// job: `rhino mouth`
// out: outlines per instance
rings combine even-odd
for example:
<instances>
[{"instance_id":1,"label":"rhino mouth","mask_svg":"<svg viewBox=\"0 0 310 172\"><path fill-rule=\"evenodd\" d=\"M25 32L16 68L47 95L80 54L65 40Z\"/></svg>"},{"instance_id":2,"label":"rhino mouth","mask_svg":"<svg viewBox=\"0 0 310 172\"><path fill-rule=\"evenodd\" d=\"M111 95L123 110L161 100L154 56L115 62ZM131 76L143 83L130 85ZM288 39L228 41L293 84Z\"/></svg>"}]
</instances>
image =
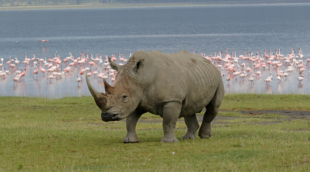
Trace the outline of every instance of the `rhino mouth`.
<instances>
[{"instance_id":1,"label":"rhino mouth","mask_svg":"<svg viewBox=\"0 0 310 172\"><path fill-rule=\"evenodd\" d=\"M119 117L118 114L108 113L101 113L102 122L103 121L107 122L112 121L118 121L122 119L122 118Z\"/></svg>"}]
</instances>

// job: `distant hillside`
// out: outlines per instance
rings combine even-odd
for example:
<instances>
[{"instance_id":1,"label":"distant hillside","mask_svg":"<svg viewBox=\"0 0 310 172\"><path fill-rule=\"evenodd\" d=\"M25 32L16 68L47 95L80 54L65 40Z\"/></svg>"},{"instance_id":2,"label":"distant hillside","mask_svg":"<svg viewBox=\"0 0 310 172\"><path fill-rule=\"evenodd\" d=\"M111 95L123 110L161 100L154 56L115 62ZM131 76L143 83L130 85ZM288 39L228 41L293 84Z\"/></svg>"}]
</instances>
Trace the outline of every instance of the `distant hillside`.
<instances>
[{"instance_id":1,"label":"distant hillside","mask_svg":"<svg viewBox=\"0 0 310 172\"><path fill-rule=\"evenodd\" d=\"M309 3L309 0L0 0L0 6L33 6L42 5L46 6L53 5L78 5L87 4L89 5L94 4L92 5L99 4L147 4L151 3L154 4L158 3L162 4L167 3L171 4L172 3L190 3L192 4L197 3L202 4L200 3L207 4L246 4L279 3Z\"/></svg>"}]
</instances>

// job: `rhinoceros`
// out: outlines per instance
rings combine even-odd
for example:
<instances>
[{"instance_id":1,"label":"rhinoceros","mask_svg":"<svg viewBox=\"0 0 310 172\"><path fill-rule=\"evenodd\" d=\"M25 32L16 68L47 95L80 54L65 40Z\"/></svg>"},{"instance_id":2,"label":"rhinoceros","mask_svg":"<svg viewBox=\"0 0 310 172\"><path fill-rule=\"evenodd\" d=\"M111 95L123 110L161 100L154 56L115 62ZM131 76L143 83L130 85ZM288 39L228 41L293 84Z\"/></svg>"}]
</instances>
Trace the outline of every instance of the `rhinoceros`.
<instances>
[{"instance_id":1,"label":"rhinoceros","mask_svg":"<svg viewBox=\"0 0 310 172\"><path fill-rule=\"evenodd\" d=\"M187 128L187 132L181 139L195 139L196 132L199 127L196 114L202 111L205 106L206 109L198 135L202 138L207 138L211 137L211 122L217 114L224 96L224 88L220 72L212 63L201 56L192 54L184 50L177 53L167 54L157 51L152 51L148 52L142 51L138 51L130 57L125 65L121 66L109 59L111 67L117 71L117 75L114 86L109 85L104 79L105 93L101 93L94 89L86 75L86 79L89 90L97 105L102 111L101 116L102 120L107 122L120 120L126 118L127 135L122 142L127 143L135 143L139 142L136 132L136 124L141 115L147 112L163 117L163 124L164 136L160 142L179 142L175 135L175 128L178 118L184 117Z\"/></svg>"}]
</instances>

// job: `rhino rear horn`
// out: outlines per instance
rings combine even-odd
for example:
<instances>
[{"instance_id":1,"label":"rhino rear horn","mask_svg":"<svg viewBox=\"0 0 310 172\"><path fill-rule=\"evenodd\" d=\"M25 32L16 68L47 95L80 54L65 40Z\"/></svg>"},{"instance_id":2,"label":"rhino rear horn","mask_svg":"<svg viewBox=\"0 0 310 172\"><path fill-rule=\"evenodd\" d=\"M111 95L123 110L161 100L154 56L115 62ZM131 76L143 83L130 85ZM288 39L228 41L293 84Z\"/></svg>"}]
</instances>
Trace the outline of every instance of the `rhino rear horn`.
<instances>
[{"instance_id":1,"label":"rhino rear horn","mask_svg":"<svg viewBox=\"0 0 310 172\"><path fill-rule=\"evenodd\" d=\"M116 89L110 85L109 84L104 78L103 80L106 93L110 94L114 93L114 89Z\"/></svg>"},{"instance_id":2,"label":"rhino rear horn","mask_svg":"<svg viewBox=\"0 0 310 172\"><path fill-rule=\"evenodd\" d=\"M94 98L96 103L99 108L104 107L106 102L108 101L105 99L107 99L105 94L99 92L95 89L94 89L89 80L88 76L86 74L86 80L88 88L90 92Z\"/></svg>"},{"instance_id":3,"label":"rhino rear horn","mask_svg":"<svg viewBox=\"0 0 310 172\"><path fill-rule=\"evenodd\" d=\"M118 70L120 67L121 66L110 59L112 58L108 57L108 59L110 63L111 68L117 71L118 71Z\"/></svg>"}]
</instances>

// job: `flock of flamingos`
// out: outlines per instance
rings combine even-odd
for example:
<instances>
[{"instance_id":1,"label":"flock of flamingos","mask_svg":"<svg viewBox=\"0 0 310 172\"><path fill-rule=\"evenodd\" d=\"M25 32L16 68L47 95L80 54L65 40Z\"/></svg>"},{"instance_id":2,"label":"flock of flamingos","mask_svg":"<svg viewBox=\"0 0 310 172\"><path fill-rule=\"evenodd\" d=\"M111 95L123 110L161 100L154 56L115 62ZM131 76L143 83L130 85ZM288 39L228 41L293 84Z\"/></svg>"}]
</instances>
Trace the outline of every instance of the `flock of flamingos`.
<instances>
[{"instance_id":1,"label":"flock of flamingos","mask_svg":"<svg viewBox=\"0 0 310 172\"><path fill-rule=\"evenodd\" d=\"M220 70L223 78L229 84L230 80L236 80L248 81L251 87L255 82L254 81L262 78L262 72L266 72L270 75L262 79L266 82L266 87L270 87L270 82L281 82L284 78L289 77L295 69L298 73L296 80L300 83L304 80L306 67L310 61L310 57L306 60L300 47L298 54L295 54L295 50L293 49L286 55L282 55L280 49L273 52L269 50L268 55L265 49L264 54L247 52L245 54L238 57L236 53L229 53L227 48L224 57L220 51L217 56L216 54L207 56L201 53L200 55L210 61ZM34 52L31 58L28 58L26 52L24 61L20 62L18 58L14 58L10 57L5 63L3 58L1 58L0 69L0 80L12 79L15 83L22 82L27 70L31 70L26 74L32 74L34 79L38 75L45 77L51 82L63 79L78 68L78 74L74 73L78 86L85 74L94 78L102 80L103 79L110 80L112 85L116 78L117 72L111 68L106 54L105 58L97 54L94 58L94 55L80 52L80 56L76 58L70 52L68 57L63 58L56 54L54 58L37 58ZM127 60L124 55L119 53L118 56L118 60L113 54L111 60L114 61L118 61L120 65L126 64ZM273 78L271 74L275 72L277 77ZM129 51L129 57L132 55ZM310 73L308 70L308 76Z\"/></svg>"}]
</instances>

